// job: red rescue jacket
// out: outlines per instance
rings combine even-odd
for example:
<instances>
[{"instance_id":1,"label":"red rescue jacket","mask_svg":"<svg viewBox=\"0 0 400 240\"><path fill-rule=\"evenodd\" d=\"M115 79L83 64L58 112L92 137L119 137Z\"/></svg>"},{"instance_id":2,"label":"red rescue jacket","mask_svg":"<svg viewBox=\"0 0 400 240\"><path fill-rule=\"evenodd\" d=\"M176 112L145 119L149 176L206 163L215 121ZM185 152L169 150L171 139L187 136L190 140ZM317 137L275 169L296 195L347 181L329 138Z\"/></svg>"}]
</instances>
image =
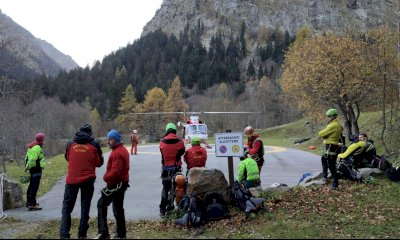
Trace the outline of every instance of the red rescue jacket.
<instances>
[{"instance_id":1,"label":"red rescue jacket","mask_svg":"<svg viewBox=\"0 0 400 240\"><path fill-rule=\"evenodd\" d=\"M103 160L102 153L100 147L97 142L93 141L95 140L87 134L81 132L77 132L75 136L74 140L69 143L66 148L65 157L68 162L68 173L66 179L66 184L77 184L85 182L92 179L96 179L95 168L103 165Z\"/></svg>"},{"instance_id":2,"label":"red rescue jacket","mask_svg":"<svg viewBox=\"0 0 400 240\"><path fill-rule=\"evenodd\" d=\"M186 151L184 157L184 161L185 161L187 165L187 169L190 169L194 167L205 167L206 162L207 158L207 150L200 146L193 146L187 150Z\"/></svg>"},{"instance_id":3,"label":"red rescue jacket","mask_svg":"<svg viewBox=\"0 0 400 240\"><path fill-rule=\"evenodd\" d=\"M253 155L257 154L259 159L259 160L263 160L265 151L264 150L264 146L262 140L260 139L258 134L254 134L248 141L247 145L249 150L249 155Z\"/></svg>"},{"instance_id":4,"label":"red rescue jacket","mask_svg":"<svg viewBox=\"0 0 400 240\"><path fill-rule=\"evenodd\" d=\"M168 133L165 137L161 139L160 144L160 149L162 157L162 166L169 167L174 167L181 166L182 164L181 158L182 156L185 152L185 147L183 142L177 135L173 133Z\"/></svg>"},{"instance_id":5,"label":"red rescue jacket","mask_svg":"<svg viewBox=\"0 0 400 240\"><path fill-rule=\"evenodd\" d=\"M107 186L112 186L122 182L129 182L129 167L130 169L129 153L122 143L116 145L112 148L112 152L110 154L105 175L104 175L103 179L107 184Z\"/></svg>"}]
</instances>

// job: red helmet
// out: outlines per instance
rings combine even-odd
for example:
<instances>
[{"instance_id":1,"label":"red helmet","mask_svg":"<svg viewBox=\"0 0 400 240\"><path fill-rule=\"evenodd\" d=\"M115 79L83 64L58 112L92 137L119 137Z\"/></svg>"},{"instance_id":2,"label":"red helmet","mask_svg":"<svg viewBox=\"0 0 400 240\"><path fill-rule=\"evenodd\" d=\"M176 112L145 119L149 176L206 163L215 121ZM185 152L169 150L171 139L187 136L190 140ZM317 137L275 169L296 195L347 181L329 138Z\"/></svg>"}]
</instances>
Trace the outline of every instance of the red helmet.
<instances>
[{"instance_id":1,"label":"red helmet","mask_svg":"<svg viewBox=\"0 0 400 240\"><path fill-rule=\"evenodd\" d=\"M253 135L254 131L254 128L250 126L247 126L244 130L244 135L249 137Z\"/></svg>"},{"instance_id":2,"label":"red helmet","mask_svg":"<svg viewBox=\"0 0 400 240\"><path fill-rule=\"evenodd\" d=\"M45 134L43 133L37 133L35 137L35 140L40 143L42 143L43 142L45 138Z\"/></svg>"}]
</instances>

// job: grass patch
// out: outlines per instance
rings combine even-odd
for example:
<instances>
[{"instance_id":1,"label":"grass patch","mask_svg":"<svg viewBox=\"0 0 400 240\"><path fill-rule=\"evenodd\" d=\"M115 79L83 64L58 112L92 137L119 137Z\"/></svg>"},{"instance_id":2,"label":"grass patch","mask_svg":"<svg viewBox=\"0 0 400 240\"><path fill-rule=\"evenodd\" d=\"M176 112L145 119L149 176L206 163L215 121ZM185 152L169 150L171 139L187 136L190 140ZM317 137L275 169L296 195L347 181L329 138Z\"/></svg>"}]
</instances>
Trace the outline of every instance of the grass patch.
<instances>
[{"instance_id":1,"label":"grass patch","mask_svg":"<svg viewBox=\"0 0 400 240\"><path fill-rule=\"evenodd\" d=\"M68 163L65 159L64 154L60 154L50 158L46 158L46 165L43 171L38 192L38 198L51 190L51 189L59 179L67 174ZM14 162L7 164L7 171L6 176L18 182L19 182L19 177L23 175L29 175L29 172L27 173L24 172L24 166L19 166ZM21 184L24 194L29 186L29 183L25 184ZM110 150L107 148L102 148L103 152L104 153ZM24 195L24 199L26 198L25 193Z\"/></svg>"},{"instance_id":2,"label":"grass patch","mask_svg":"<svg viewBox=\"0 0 400 240\"><path fill-rule=\"evenodd\" d=\"M389 181L383 177L377 176L377 184L363 184L340 180L339 191L329 191L326 186L305 188L295 188L288 192L278 193L265 193L267 211L258 212L253 219L246 219L244 214L236 208L231 208L231 218L206 224L202 230L174 225L174 218L170 218L166 221L127 221L128 238L160 239L207 238L235 238L239 239L280 238L360 238L400 238L398 228L400 221L400 204L398 198L400 191L400 185ZM47 221L41 223L34 230L28 229L15 235L15 238L59 238L59 221ZM91 219L88 237L94 237L97 232L96 219ZM76 237L79 220L74 218L71 233L72 237ZM112 220L109 225L110 229L115 228L115 224Z\"/></svg>"}]
</instances>

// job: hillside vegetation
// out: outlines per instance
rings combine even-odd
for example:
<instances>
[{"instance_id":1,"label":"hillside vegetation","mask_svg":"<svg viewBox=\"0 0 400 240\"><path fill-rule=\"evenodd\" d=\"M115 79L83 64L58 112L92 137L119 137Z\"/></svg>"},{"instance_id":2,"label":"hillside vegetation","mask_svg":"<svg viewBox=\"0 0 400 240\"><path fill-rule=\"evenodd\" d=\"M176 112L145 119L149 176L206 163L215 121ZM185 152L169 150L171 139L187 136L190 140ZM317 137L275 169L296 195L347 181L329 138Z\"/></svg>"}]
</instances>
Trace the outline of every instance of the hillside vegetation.
<instances>
[{"instance_id":1,"label":"hillside vegetation","mask_svg":"<svg viewBox=\"0 0 400 240\"><path fill-rule=\"evenodd\" d=\"M263 194L266 199L266 209L249 219L235 207L230 207L232 218L209 223L204 228L181 227L174 224L174 216L164 221L131 221L127 222L128 238L164 239L169 238L249 238L253 239L258 238L398 238L400 235L397 229L400 222L400 205L398 198L400 191L400 184L394 183L382 176L375 176L375 182L369 183L355 183L340 179L340 190L331 192L327 187L295 188L290 192L275 193L267 192ZM320 154L320 140L311 131L307 119L302 119L292 123L277 127L260 131L266 145L295 147L293 140L311 137L309 141L296 146L301 149L305 149L308 145L314 144L318 147L313 153ZM0 226L0 232L15 228L19 230L11 234L3 235L12 238L59 238L59 220L34 223L35 227L27 229L22 219L6 218ZM360 123L361 129L374 137L380 132L378 113L366 113L361 116ZM96 236L97 220L92 217L88 237ZM75 237L79 219L74 219L71 233ZM57 161L59 157L49 159L50 163ZM378 153L380 152L379 141L377 141ZM116 224L112 221L110 229Z\"/></svg>"}]
</instances>

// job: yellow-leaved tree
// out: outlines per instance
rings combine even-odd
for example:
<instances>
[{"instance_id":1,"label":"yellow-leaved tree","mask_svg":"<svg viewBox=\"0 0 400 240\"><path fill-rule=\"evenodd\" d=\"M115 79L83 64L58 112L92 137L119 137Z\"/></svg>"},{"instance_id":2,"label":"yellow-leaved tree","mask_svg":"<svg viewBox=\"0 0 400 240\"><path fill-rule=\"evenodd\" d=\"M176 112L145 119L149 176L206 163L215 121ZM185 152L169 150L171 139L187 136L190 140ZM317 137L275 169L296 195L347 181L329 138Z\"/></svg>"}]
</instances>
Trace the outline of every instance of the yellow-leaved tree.
<instances>
[{"instance_id":1,"label":"yellow-leaved tree","mask_svg":"<svg viewBox=\"0 0 400 240\"><path fill-rule=\"evenodd\" d=\"M136 98L135 93L131 84L129 84L126 88L124 95L120 101L118 111L119 113L115 121L116 121L117 125L119 130L120 128L122 132L128 133L134 128L133 117L132 112L133 114L134 110L138 103Z\"/></svg>"},{"instance_id":2,"label":"yellow-leaved tree","mask_svg":"<svg viewBox=\"0 0 400 240\"><path fill-rule=\"evenodd\" d=\"M164 111L167 112L187 112L189 109L188 105L184 100L182 94L181 82L179 76L176 76L168 92L168 96L165 102L164 107ZM182 117L178 114L167 114L165 120L167 122L172 122L176 124L178 121L182 121Z\"/></svg>"},{"instance_id":3,"label":"yellow-leaved tree","mask_svg":"<svg viewBox=\"0 0 400 240\"><path fill-rule=\"evenodd\" d=\"M372 104L377 105L382 112L381 126L382 128L379 138L387 153L397 150L400 138L398 132L400 121L400 87L400 56L399 52L400 36L399 32L392 31L387 27L381 27L381 28L370 30L366 35L366 40L368 44L368 57L372 63L373 71L373 77L376 83L375 93L371 102ZM389 137L391 141L387 144L385 140L385 133L388 129Z\"/></svg>"},{"instance_id":4,"label":"yellow-leaved tree","mask_svg":"<svg viewBox=\"0 0 400 240\"><path fill-rule=\"evenodd\" d=\"M282 91L285 96L290 96L293 103L303 111L307 115L311 117L318 115L324 114L328 108L334 107L338 109L340 114L344 121L345 134L359 133L358 120L360 113L360 104L368 95L375 86L372 78L371 63L365 56L367 42L347 37L343 37L332 34L328 34L305 39L300 43L291 46L286 54L285 64L281 80Z\"/></svg>"},{"instance_id":5,"label":"yellow-leaved tree","mask_svg":"<svg viewBox=\"0 0 400 240\"><path fill-rule=\"evenodd\" d=\"M164 135L165 131L164 125L165 119L165 115L161 114L151 114L147 115L134 115L134 122L137 128L141 129L142 135L148 135L151 141L156 141L160 139ZM164 112L164 104L167 98L167 97L163 89L156 87L147 91L143 103L137 105L135 113L149 113Z\"/></svg>"}]
</instances>

